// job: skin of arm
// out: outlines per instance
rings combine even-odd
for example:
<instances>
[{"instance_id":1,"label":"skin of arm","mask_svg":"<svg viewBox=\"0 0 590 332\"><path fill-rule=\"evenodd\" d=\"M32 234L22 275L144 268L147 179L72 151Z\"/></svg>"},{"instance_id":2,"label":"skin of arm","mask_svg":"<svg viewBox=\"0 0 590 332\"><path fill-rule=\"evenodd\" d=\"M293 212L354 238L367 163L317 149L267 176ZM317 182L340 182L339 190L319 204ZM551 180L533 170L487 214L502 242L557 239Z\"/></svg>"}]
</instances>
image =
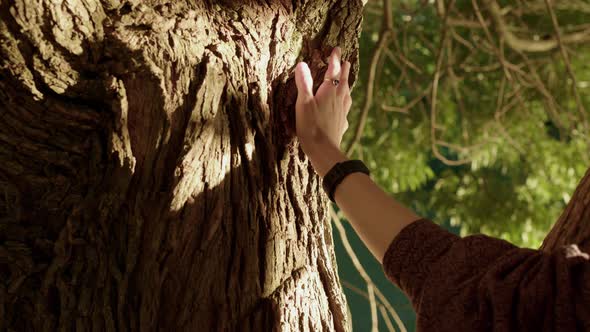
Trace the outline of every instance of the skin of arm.
<instances>
[{"instance_id":1,"label":"skin of arm","mask_svg":"<svg viewBox=\"0 0 590 332\"><path fill-rule=\"evenodd\" d=\"M351 105L350 92L348 84L348 75L351 63L346 62L340 66L340 48L335 48L330 56L324 82L320 86L314 97L312 90L313 82L309 69L305 63L299 63L295 72L298 94L296 109L296 119L297 135L304 151L318 175L322 177L337 163L348 159L339 148L342 137L348 126L346 117ZM334 196L336 202L359 236L378 261L382 262L384 254L392 241L403 228L420 217L388 195L365 174L356 172L349 175L337 186ZM337 87L331 82L335 79L339 80Z\"/></svg>"}]
</instances>

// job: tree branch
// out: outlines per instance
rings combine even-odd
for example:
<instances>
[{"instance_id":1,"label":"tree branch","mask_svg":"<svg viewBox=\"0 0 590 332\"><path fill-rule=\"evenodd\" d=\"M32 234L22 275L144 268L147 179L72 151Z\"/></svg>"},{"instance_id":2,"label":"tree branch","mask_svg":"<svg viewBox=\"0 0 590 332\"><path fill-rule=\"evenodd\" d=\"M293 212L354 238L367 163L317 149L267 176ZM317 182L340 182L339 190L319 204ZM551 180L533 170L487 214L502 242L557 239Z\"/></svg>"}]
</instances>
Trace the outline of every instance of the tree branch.
<instances>
[{"instance_id":1,"label":"tree branch","mask_svg":"<svg viewBox=\"0 0 590 332\"><path fill-rule=\"evenodd\" d=\"M384 16L383 25L379 37L377 45L374 50L371 58L369 70L369 75L368 79L360 117L356 127L354 136L348 145L345 150L346 155L350 156L361 138L368 117L368 113L373 103L373 95L377 65L393 31L393 20L392 15L391 0L383 0L384 4Z\"/></svg>"},{"instance_id":2,"label":"tree branch","mask_svg":"<svg viewBox=\"0 0 590 332\"><path fill-rule=\"evenodd\" d=\"M564 46L562 37L558 22L554 11L551 4L551 0L545 0L546 7L548 12L549 12L556 36L556 39L568 73L572 81L572 88L581 117L585 132L587 133L589 132L588 121L585 109L580 96L577 86L577 81L574 73L572 69L571 63L567 52Z\"/></svg>"},{"instance_id":3,"label":"tree branch","mask_svg":"<svg viewBox=\"0 0 590 332\"><path fill-rule=\"evenodd\" d=\"M389 331L395 332L395 329L388 314L387 309L382 303L378 303L377 305L381 312L381 314L387 326ZM370 297L368 293L355 286L351 283L344 280L343 279L342 284L342 285L347 288L359 295L363 296L365 299L369 300Z\"/></svg>"},{"instance_id":4,"label":"tree branch","mask_svg":"<svg viewBox=\"0 0 590 332\"><path fill-rule=\"evenodd\" d=\"M340 221L340 217L331 205L329 209L331 218L339 233L343 245L353 264L365 282L373 288L368 288L368 299L371 304L372 317L376 317L376 307L375 292L380 300L386 307L396 322L401 332L407 332L405 327L398 314L376 286L360 262L348 240L346 231Z\"/></svg>"},{"instance_id":5,"label":"tree branch","mask_svg":"<svg viewBox=\"0 0 590 332\"><path fill-rule=\"evenodd\" d=\"M407 114L409 110L413 107L425 97L426 97L431 90L432 86L432 82L431 84L412 100L405 105L403 106L393 106L387 105L384 103L381 104L381 109L388 112L395 112Z\"/></svg>"},{"instance_id":6,"label":"tree branch","mask_svg":"<svg viewBox=\"0 0 590 332\"><path fill-rule=\"evenodd\" d=\"M485 34L498 58L503 68L505 76L510 80L513 80L508 69L507 61L505 59L502 52L495 46L494 41L490 32L486 25L476 0L472 0L472 5L475 11L477 17L485 33Z\"/></svg>"},{"instance_id":7,"label":"tree branch","mask_svg":"<svg viewBox=\"0 0 590 332\"><path fill-rule=\"evenodd\" d=\"M367 289L371 312L372 322L372 332L378 332L378 323L376 307L376 303L374 291L374 284L372 280L363 267L351 246L349 242L347 237L346 232L341 222L339 217L334 210L332 206L330 206L330 213L333 222L336 226L341 237L342 242L353 263L353 264L361 276L367 284Z\"/></svg>"},{"instance_id":8,"label":"tree branch","mask_svg":"<svg viewBox=\"0 0 590 332\"><path fill-rule=\"evenodd\" d=\"M485 0L484 2L489 10L498 31L503 37L508 45L515 51L530 52L544 52L549 51L558 47L559 43L557 39L541 40L531 40L519 38L511 32L501 13L501 8L495 0ZM569 34L561 38L561 43L582 43L590 40L590 29L588 29L583 31Z\"/></svg>"},{"instance_id":9,"label":"tree branch","mask_svg":"<svg viewBox=\"0 0 590 332\"><path fill-rule=\"evenodd\" d=\"M576 0L562 0L552 5L558 10L585 13L590 13L590 3L582 1ZM519 6L519 8L514 10L517 14L521 15L529 13L542 13L546 10L546 6L544 3L535 1L527 1L525 6Z\"/></svg>"},{"instance_id":10,"label":"tree branch","mask_svg":"<svg viewBox=\"0 0 590 332\"><path fill-rule=\"evenodd\" d=\"M447 33L448 27L447 23L448 15L448 9L447 9L443 21L443 25L441 35L441 40L437 54L436 67L433 77L432 84L431 111L430 113L431 119L431 147L436 158L443 162L445 164L451 166L463 165L471 161L466 159L456 160L451 160L442 155L438 149L438 141L436 137L436 130L437 126L436 121L436 103L437 99L438 85L441 73L441 69L444 56L444 47L447 41ZM451 8L456 0L451 0L448 8Z\"/></svg>"}]
</instances>

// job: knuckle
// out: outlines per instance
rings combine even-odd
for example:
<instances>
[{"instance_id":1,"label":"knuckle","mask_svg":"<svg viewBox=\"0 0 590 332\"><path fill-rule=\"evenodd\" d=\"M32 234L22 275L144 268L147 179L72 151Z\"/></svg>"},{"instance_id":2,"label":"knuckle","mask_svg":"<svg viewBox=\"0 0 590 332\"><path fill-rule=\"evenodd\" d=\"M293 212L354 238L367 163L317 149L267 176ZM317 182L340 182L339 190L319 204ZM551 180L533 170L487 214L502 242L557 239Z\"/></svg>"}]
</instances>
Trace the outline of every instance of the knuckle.
<instances>
[{"instance_id":1,"label":"knuckle","mask_svg":"<svg viewBox=\"0 0 590 332\"><path fill-rule=\"evenodd\" d=\"M350 95L348 93L344 98L344 104L348 109L352 103L352 99Z\"/></svg>"},{"instance_id":2,"label":"knuckle","mask_svg":"<svg viewBox=\"0 0 590 332\"><path fill-rule=\"evenodd\" d=\"M347 85L346 85L342 87L339 92L340 92L340 95L343 99L343 101L346 101L351 98L350 95L350 91ZM342 82L339 83L342 84Z\"/></svg>"},{"instance_id":3,"label":"knuckle","mask_svg":"<svg viewBox=\"0 0 590 332\"><path fill-rule=\"evenodd\" d=\"M310 141L314 142L318 142L321 137L322 130L321 129L318 125L313 125L309 133L309 137Z\"/></svg>"}]
</instances>

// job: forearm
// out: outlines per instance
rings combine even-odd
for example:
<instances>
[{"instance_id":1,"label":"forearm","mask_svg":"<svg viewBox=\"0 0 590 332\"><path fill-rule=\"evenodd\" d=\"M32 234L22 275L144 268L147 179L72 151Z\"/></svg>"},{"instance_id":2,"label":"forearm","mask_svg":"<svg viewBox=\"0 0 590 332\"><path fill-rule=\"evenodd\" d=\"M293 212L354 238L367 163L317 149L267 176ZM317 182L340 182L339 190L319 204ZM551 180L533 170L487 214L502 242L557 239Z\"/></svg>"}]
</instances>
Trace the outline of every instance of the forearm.
<instances>
[{"instance_id":1,"label":"forearm","mask_svg":"<svg viewBox=\"0 0 590 332\"><path fill-rule=\"evenodd\" d=\"M354 173L347 176L337 188L334 197L336 202L359 236L378 261L382 262L383 257L390 243L404 227L419 218L414 212L404 206L388 195L371 180L365 173Z\"/></svg>"},{"instance_id":2,"label":"forearm","mask_svg":"<svg viewBox=\"0 0 590 332\"><path fill-rule=\"evenodd\" d=\"M386 250L391 242L404 227L419 218L415 213L389 196L372 181L370 177L362 173L354 173L349 175L337 186L334 196L336 202L357 233L376 258L381 262ZM311 158L316 171L322 177L337 163L348 159L335 145L327 143L320 143L315 145Z\"/></svg>"}]
</instances>

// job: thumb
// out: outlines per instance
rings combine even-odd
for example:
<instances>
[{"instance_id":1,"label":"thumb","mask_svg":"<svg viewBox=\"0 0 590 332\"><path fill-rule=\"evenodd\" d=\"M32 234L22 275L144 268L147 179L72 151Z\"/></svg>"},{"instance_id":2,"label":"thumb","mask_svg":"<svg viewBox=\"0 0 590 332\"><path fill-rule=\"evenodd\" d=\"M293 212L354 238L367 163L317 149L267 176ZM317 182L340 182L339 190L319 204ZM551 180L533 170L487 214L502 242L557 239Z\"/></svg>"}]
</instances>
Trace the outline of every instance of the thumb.
<instances>
[{"instance_id":1,"label":"thumb","mask_svg":"<svg viewBox=\"0 0 590 332\"><path fill-rule=\"evenodd\" d=\"M306 102L313 98L313 79L310 70L308 66L305 62L300 62L297 66L295 72L295 76L296 84L298 92L297 99L298 102Z\"/></svg>"}]
</instances>

